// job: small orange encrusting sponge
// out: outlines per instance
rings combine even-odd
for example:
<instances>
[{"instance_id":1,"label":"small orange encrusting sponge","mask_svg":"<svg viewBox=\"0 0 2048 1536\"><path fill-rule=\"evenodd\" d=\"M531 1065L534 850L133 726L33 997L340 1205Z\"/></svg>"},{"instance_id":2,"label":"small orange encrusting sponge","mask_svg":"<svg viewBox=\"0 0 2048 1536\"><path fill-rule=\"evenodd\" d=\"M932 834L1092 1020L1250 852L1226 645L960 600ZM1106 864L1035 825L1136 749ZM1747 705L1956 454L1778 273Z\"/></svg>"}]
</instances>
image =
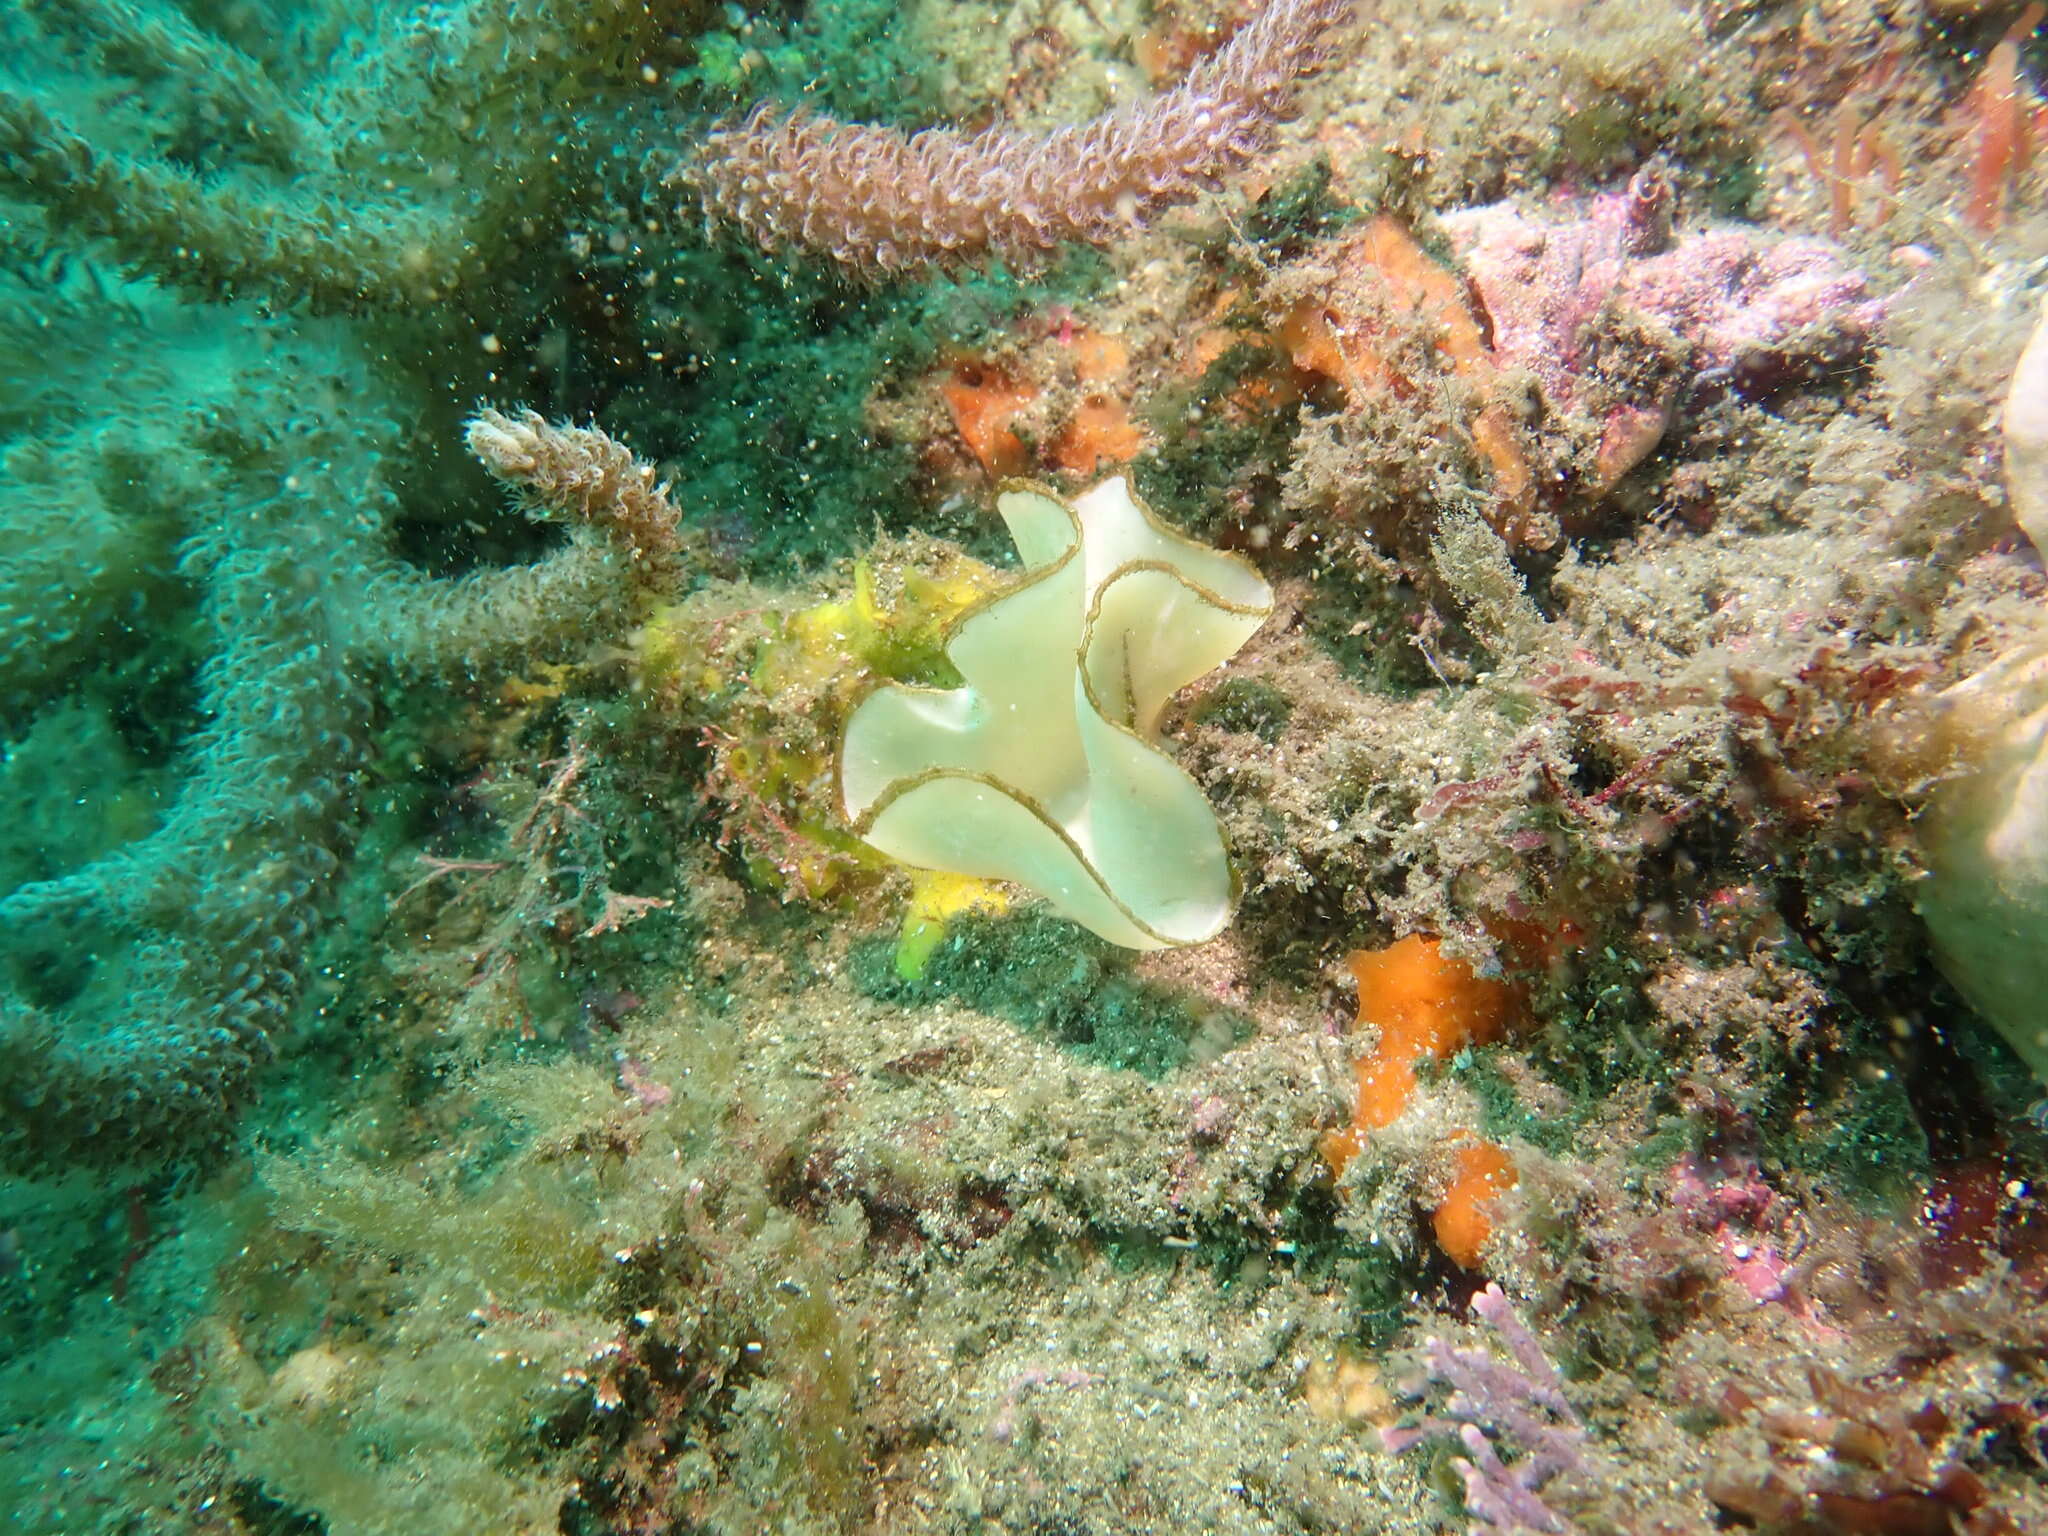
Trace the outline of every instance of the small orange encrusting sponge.
<instances>
[{"instance_id":1,"label":"small orange encrusting sponge","mask_svg":"<svg viewBox=\"0 0 2048 1536\"><path fill-rule=\"evenodd\" d=\"M1492 1209L1497 1198L1518 1183L1518 1174L1506 1150L1489 1141L1467 1140L1459 1144L1455 1177L1431 1217L1433 1230L1442 1251L1461 1267L1469 1270L1477 1267L1482 1249L1492 1230Z\"/></svg>"},{"instance_id":2,"label":"small orange encrusting sponge","mask_svg":"<svg viewBox=\"0 0 2048 1536\"><path fill-rule=\"evenodd\" d=\"M1467 962L1443 953L1440 939L1412 934L1383 949L1353 952L1345 961L1357 982L1357 1022L1375 1024L1381 1033L1376 1048L1355 1064L1356 1095L1351 1123L1322 1137L1319 1150L1339 1175L1363 1147L1369 1134L1393 1123L1406 1108L1416 1085L1416 1063L1424 1059L1446 1060L1466 1046L1499 1040L1520 1009L1521 994L1511 983L1480 977ZM1440 1246L1459 1265L1472 1268L1490 1231L1489 1210L1495 1198L1517 1181L1508 1153L1493 1144L1468 1138L1459 1146L1455 1176L1432 1221Z\"/></svg>"}]
</instances>

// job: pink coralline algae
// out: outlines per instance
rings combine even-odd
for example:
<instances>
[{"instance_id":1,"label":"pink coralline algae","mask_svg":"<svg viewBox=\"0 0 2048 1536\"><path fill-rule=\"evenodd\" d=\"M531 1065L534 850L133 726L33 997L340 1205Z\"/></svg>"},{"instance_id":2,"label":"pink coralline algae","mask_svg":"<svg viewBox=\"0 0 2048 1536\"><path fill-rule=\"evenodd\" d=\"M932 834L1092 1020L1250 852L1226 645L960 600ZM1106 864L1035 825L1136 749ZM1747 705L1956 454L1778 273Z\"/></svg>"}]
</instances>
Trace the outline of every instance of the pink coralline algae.
<instances>
[{"instance_id":1,"label":"pink coralline algae","mask_svg":"<svg viewBox=\"0 0 2048 1536\"><path fill-rule=\"evenodd\" d=\"M1684 398L1727 389L1751 399L1853 361L1868 348L1888 305L1831 242L1737 225L1676 232L1669 184L1655 167L1638 172L1623 190L1567 205L1567 216L1551 223L1504 202L1451 212L1441 222L1492 325L1492 348L1498 363L1525 368L1536 380L1549 410L1597 425L1597 445L1576 474L1597 497L1655 447Z\"/></svg>"},{"instance_id":2,"label":"pink coralline algae","mask_svg":"<svg viewBox=\"0 0 2048 1536\"><path fill-rule=\"evenodd\" d=\"M1808 1298L1797 1288L1798 1262L1806 1241L1797 1210L1766 1182L1752 1154L1694 1154L1681 1158L1670 1171L1673 1204L1695 1229L1709 1236L1718 1248L1728 1276L1758 1305L1775 1303L1817 1328L1822 1327Z\"/></svg>"},{"instance_id":3,"label":"pink coralline algae","mask_svg":"<svg viewBox=\"0 0 2048 1536\"><path fill-rule=\"evenodd\" d=\"M1566 1396L1560 1373L1497 1284L1490 1284L1472 1298L1472 1313L1492 1329L1497 1348L1458 1348L1435 1336L1425 1342L1422 1377L1405 1388L1413 1396L1433 1385L1450 1388L1440 1416L1426 1416L1417 1423L1381 1429L1382 1444L1397 1455L1434 1438L1454 1437L1466 1454L1450 1461L1463 1482L1469 1536L1573 1536L1579 1528L1545 1501L1546 1487L1562 1475L1587 1469L1587 1433L1581 1416ZM1512 1463L1501 1458L1500 1447L1510 1448Z\"/></svg>"}]
</instances>

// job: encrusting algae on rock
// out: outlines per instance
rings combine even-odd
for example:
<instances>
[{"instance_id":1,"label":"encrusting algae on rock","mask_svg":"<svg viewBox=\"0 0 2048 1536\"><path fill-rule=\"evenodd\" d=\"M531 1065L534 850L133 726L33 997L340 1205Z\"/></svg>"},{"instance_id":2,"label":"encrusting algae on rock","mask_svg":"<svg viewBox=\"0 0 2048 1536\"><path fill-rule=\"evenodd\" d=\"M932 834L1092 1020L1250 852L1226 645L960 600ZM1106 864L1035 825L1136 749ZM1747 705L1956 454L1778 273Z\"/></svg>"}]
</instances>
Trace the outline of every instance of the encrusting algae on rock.
<instances>
[{"instance_id":1,"label":"encrusting algae on rock","mask_svg":"<svg viewBox=\"0 0 2048 1536\"><path fill-rule=\"evenodd\" d=\"M2039 770L2048 584L2039 556L2041 250L2048 239L2038 0L1919 7L1183 0L1023 6L920 0L716 7L489 0L268 7L141 0L0 6L0 705L0 974L0 1278L0 1507L24 1536L628 1536L1287 1536L1509 1529L1619 1536L2017 1536L2048 1527L2048 1136L2038 1121Z\"/></svg>"},{"instance_id":2,"label":"encrusting algae on rock","mask_svg":"<svg viewBox=\"0 0 2048 1536\"><path fill-rule=\"evenodd\" d=\"M833 752L847 714L863 692L882 681L939 682L955 676L943 653L947 626L1003 584L1002 574L960 552L912 542L875 551L852 564L850 591L801 606L771 592L721 593L664 608L633 635L634 682L667 714L696 729L709 752L722 813L720 840L738 850L759 882L794 897L818 901L841 899L885 871L888 862L852 835L836 805Z\"/></svg>"}]
</instances>

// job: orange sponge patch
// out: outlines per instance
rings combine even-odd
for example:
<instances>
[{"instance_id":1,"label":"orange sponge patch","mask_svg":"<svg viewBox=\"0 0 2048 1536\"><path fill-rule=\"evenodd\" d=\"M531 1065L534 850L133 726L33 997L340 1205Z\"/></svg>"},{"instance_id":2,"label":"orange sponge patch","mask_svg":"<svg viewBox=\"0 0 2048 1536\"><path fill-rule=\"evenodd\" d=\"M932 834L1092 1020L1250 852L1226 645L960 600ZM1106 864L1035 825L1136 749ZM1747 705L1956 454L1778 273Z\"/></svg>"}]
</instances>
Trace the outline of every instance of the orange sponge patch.
<instances>
[{"instance_id":1,"label":"orange sponge patch","mask_svg":"<svg viewBox=\"0 0 2048 1536\"><path fill-rule=\"evenodd\" d=\"M1351 312L1321 299L1298 303L1281 328L1281 338L1298 370L1338 382L1353 398L1366 386L1387 387L1399 395L1412 394L1420 381L1405 376L1388 349L1398 344L1385 320L1399 315L1435 331L1435 348L1449 371L1475 385L1483 397L1495 393L1496 364L1461 278L1430 256L1400 221L1382 213L1349 238L1337 258L1340 291L1370 272L1387 304L1386 317ZM1491 469L1503 518L1517 518L1534 501L1534 475L1502 405L1489 401L1478 408L1467 423L1475 445Z\"/></svg>"},{"instance_id":2,"label":"orange sponge patch","mask_svg":"<svg viewBox=\"0 0 2048 1536\"><path fill-rule=\"evenodd\" d=\"M992 480L1054 468L1087 478L1137 457L1147 439L1130 412L1130 350L1121 336L1080 327L1063 317L1057 329L1005 366L970 356L957 359L937 385L959 441Z\"/></svg>"},{"instance_id":3,"label":"orange sponge patch","mask_svg":"<svg viewBox=\"0 0 2048 1536\"><path fill-rule=\"evenodd\" d=\"M1047 457L1058 466L1076 474L1092 475L1099 466L1124 463L1135 457L1144 445L1144 436L1131 421L1124 403L1113 398L1097 397L1084 401L1047 450Z\"/></svg>"},{"instance_id":4,"label":"orange sponge patch","mask_svg":"<svg viewBox=\"0 0 2048 1536\"><path fill-rule=\"evenodd\" d=\"M963 363L939 387L961 440L992 479L1024 473L1029 463L1027 451L1012 424L1039 391L1020 384L994 370Z\"/></svg>"},{"instance_id":5,"label":"orange sponge patch","mask_svg":"<svg viewBox=\"0 0 2048 1536\"><path fill-rule=\"evenodd\" d=\"M1378 1026L1379 1042L1355 1067L1356 1094L1351 1123L1323 1137L1319 1150L1340 1176L1373 1133L1393 1123L1406 1109L1417 1082L1416 1067L1421 1060L1446 1060L1464 1047L1499 1040L1520 1011L1521 991L1509 982L1480 977L1467 962L1445 954L1438 938L1413 934L1380 951L1356 951L1346 959L1358 985L1358 1023ZM1456 1173L1444 1199L1431 1216L1443 1252L1463 1267L1473 1267L1491 1230L1491 1205L1517 1178L1507 1152L1491 1143L1465 1139L1458 1147Z\"/></svg>"},{"instance_id":6,"label":"orange sponge patch","mask_svg":"<svg viewBox=\"0 0 2048 1536\"><path fill-rule=\"evenodd\" d=\"M1359 1024L1375 1023L1381 1032L1377 1049L1356 1064L1356 1096L1352 1124L1324 1139L1323 1154L1339 1173L1361 1147L1366 1134L1391 1124L1405 1109L1416 1082L1415 1063L1421 1059L1445 1060L1466 1046L1499 1039L1515 1015L1520 995L1510 983L1479 977L1467 962L1444 954L1438 938L1412 934L1379 951L1353 951L1346 962L1357 982Z\"/></svg>"},{"instance_id":7,"label":"orange sponge patch","mask_svg":"<svg viewBox=\"0 0 2048 1536\"><path fill-rule=\"evenodd\" d=\"M1475 1268L1492 1227L1492 1209L1499 1196L1515 1185L1519 1175L1505 1150L1491 1142L1469 1141L1458 1148L1457 1172L1441 1203L1432 1214L1432 1226L1440 1248L1455 1262L1465 1269Z\"/></svg>"},{"instance_id":8,"label":"orange sponge patch","mask_svg":"<svg viewBox=\"0 0 2048 1536\"><path fill-rule=\"evenodd\" d=\"M1076 328L1069 343L1072 374L1081 383L1111 385L1120 382L1128 370L1130 360L1128 346L1119 335Z\"/></svg>"}]
</instances>

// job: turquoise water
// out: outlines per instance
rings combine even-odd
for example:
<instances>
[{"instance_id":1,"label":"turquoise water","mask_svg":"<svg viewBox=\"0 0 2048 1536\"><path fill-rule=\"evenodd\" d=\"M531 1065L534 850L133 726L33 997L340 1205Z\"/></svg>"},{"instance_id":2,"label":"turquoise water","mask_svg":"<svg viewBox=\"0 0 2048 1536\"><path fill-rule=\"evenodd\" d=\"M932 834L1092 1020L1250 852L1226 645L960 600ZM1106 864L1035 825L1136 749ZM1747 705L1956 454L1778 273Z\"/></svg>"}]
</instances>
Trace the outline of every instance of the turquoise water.
<instances>
[{"instance_id":1,"label":"turquoise water","mask_svg":"<svg viewBox=\"0 0 2048 1536\"><path fill-rule=\"evenodd\" d=\"M334 3L0 0L0 1114L0 1506L8 1531L276 1533L2017 1532L2048 1528L2048 1219L2042 1216L2048 836L2041 807L2048 507L2048 39L2038 6L1238 3Z\"/></svg>"}]
</instances>

